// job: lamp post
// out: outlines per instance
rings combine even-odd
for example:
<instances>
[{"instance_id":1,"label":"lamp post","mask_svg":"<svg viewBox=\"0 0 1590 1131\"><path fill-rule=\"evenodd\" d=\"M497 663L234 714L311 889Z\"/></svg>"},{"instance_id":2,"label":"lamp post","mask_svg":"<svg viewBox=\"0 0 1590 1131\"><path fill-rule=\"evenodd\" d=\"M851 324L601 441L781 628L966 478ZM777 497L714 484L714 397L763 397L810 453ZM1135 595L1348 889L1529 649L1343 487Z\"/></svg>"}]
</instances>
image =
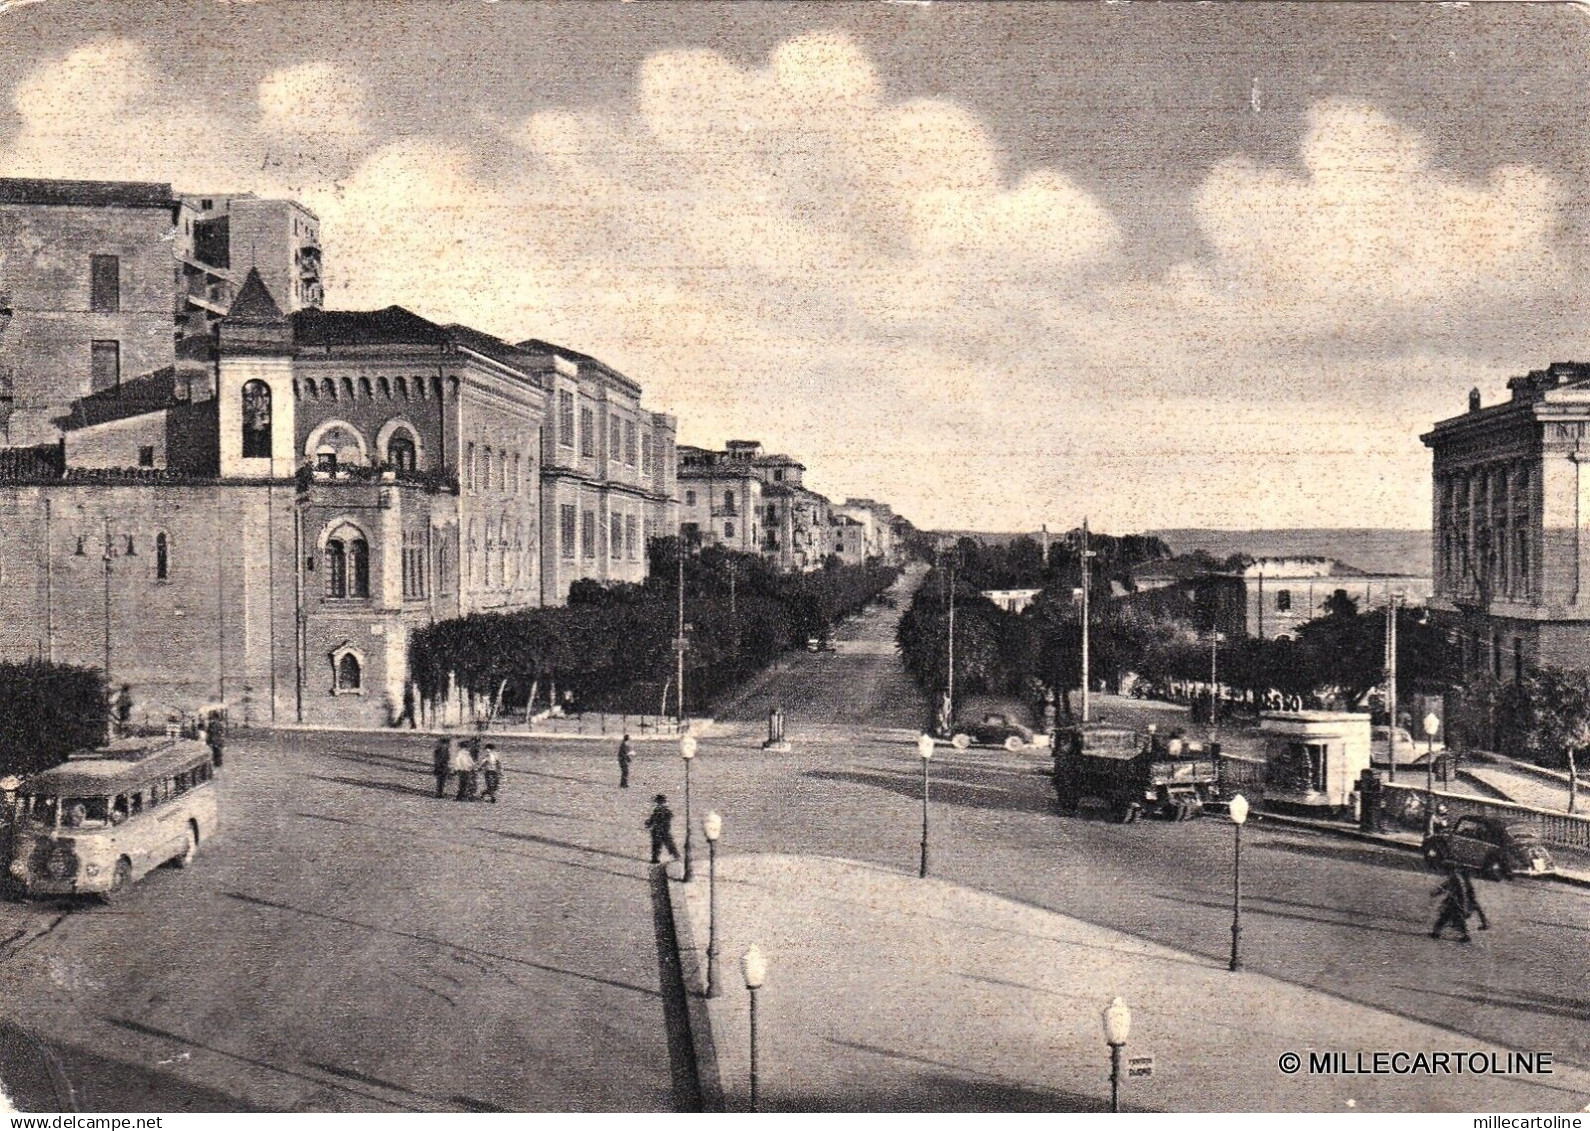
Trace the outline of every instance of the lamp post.
<instances>
[{"instance_id":1,"label":"lamp post","mask_svg":"<svg viewBox=\"0 0 1590 1131\"><path fill-rule=\"evenodd\" d=\"M703 821L703 829L709 850L709 939L707 953L707 996L711 998L721 995L721 981L716 927L717 909L715 874L716 844L721 834L722 818L716 811L709 811Z\"/></svg>"},{"instance_id":2,"label":"lamp post","mask_svg":"<svg viewBox=\"0 0 1590 1131\"><path fill-rule=\"evenodd\" d=\"M1241 832L1249 812L1249 804L1243 795L1238 794L1229 802L1229 812L1234 828L1233 917L1231 933L1232 937L1229 970L1235 972L1241 969L1239 945L1240 939L1241 881L1240 862Z\"/></svg>"},{"instance_id":3,"label":"lamp post","mask_svg":"<svg viewBox=\"0 0 1590 1131\"><path fill-rule=\"evenodd\" d=\"M1121 997L1116 996L1103 1012L1102 1021L1105 1037L1111 1052L1111 1070L1110 1074L1111 1090L1110 1112L1119 1113L1119 1093L1121 1053L1130 1033L1131 1013Z\"/></svg>"},{"instance_id":4,"label":"lamp post","mask_svg":"<svg viewBox=\"0 0 1590 1131\"><path fill-rule=\"evenodd\" d=\"M1217 737L1219 732L1218 695L1218 669L1217 664L1218 646L1224 639L1220 632L1212 630L1210 637L1211 650L1210 707L1210 718L1211 734Z\"/></svg>"},{"instance_id":5,"label":"lamp post","mask_svg":"<svg viewBox=\"0 0 1590 1131\"><path fill-rule=\"evenodd\" d=\"M1081 530L1080 564L1081 580L1081 664L1080 722L1085 723L1090 722L1090 649L1089 645L1090 562L1093 552L1088 549L1088 521L1084 518Z\"/></svg>"},{"instance_id":6,"label":"lamp post","mask_svg":"<svg viewBox=\"0 0 1590 1131\"><path fill-rule=\"evenodd\" d=\"M1440 726L1440 718L1432 710L1422 719L1422 726L1427 737L1427 756L1426 760L1427 782L1425 813L1426 817L1426 836L1430 835L1433 831L1434 800L1433 793L1433 740Z\"/></svg>"},{"instance_id":7,"label":"lamp post","mask_svg":"<svg viewBox=\"0 0 1590 1131\"><path fill-rule=\"evenodd\" d=\"M1397 609L1402 593L1394 593L1388 598L1386 632L1386 693L1388 720L1388 775L1391 782L1396 781L1397 697Z\"/></svg>"},{"instance_id":8,"label":"lamp post","mask_svg":"<svg viewBox=\"0 0 1590 1131\"><path fill-rule=\"evenodd\" d=\"M933 753L935 744L933 738L926 734L921 734L917 740L918 752L920 756L922 769L922 828L919 877L925 878L928 872L929 832L929 766Z\"/></svg>"},{"instance_id":9,"label":"lamp post","mask_svg":"<svg viewBox=\"0 0 1590 1131\"><path fill-rule=\"evenodd\" d=\"M758 1080L759 1073L758 1054L758 992L766 979L766 960L758 946L753 943L743 956L741 961L744 980L749 996L750 1109L753 1113L759 1110Z\"/></svg>"},{"instance_id":10,"label":"lamp post","mask_svg":"<svg viewBox=\"0 0 1590 1131\"><path fill-rule=\"evenodd\" d=\"M696 753L697 741L693 735L685 734L680 737L680 755L684 763L685 817L685 837L682 880L689 883L693 878L692 853L691 799L691 766Z\"/></svg>"}]
</instances>

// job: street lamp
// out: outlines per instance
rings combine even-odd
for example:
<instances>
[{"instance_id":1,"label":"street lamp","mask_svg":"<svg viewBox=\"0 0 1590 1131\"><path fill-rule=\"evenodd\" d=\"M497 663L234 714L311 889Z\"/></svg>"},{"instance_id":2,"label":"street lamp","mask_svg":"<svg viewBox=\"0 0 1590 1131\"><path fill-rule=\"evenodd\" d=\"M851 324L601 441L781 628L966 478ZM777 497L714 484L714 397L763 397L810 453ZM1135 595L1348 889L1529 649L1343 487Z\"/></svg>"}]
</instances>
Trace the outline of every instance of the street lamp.
<instances>
[{"instance_id":1,"label":"street lamp","mask_svg":"<svg viewBox=\"0 0 1590 1131\"><path fill-rule=\"evenodd\" d=\"M684 762L685 816L685 837L682 881L689 882L693 879L692 858L691 795L691 766L696 753L697 741L694 736L687 734L680 737L680 755Z\"/></svg>"},{"instance_id":2,"label":"street lamp","mask_svg":"<svg viewBox=\"0 0 1590 1131\"><path fill-rule=\"evenodd\" d=\"M917 745L922 767L922 830L919 877L926 878L928 869L929 821L929 766L934 750L935 743L932 737L926 734L918 736Z\"/></svg>"},{"instance_id":3,"label":"street lamp","mask_svg":"<svg viewBox=\"0 0 1590 1131\"><path fill-rule=\"evenodd\" d=\"M1426 818L1426 836L1430 835L1433 831L1434 798L1433 793L1433 740L1440 727L1440 719L1432 710L1423 717L1422 726L1427 738L1427 790L1425 810Z\"/></svg>"},{"instance_id":4,"label":"street lamp","mask_svg":"<svg viewBox=\"0 0 1590 1131\"><path fill-rule=\"evenodd\" d=\"M703 830L709 849L709 932L707 978L707 997L717 997L721 992L721 981L716 927L717 909L715 878L716 845L722 831L722 817L715 811L709 811L703 821Z\"/></svg>"},{"instance_id":5,"label":"street lamp","mask_svg":"<svg viewBox=\"0 0 1590 1131\"><path fill-rule=\"evenodd\" d=\"M1212 630L1210 635L1211 651L1210 686L1210 717L1211 735L1218 736L1219 731L1218 698L1218 669L1217 664L1218 646L1224 639L1223 634L1217 631Z\"/></svg>"},{"instance_id":6,"label":"street lamp","mask_svg":"<svg viewBox=\"0 0 1590 1131\"><path fill-rule=\"evenodd\" d=\"M744 980L749 996L750 1039L749 1043L750 1059L750 1107L753 1112L758 1111L758 992L765 980L767 969L766 959L755 943L743 954L741 962Z\"/></svg>"},{"instance_id":7,"label":"street lamp","mask_svg":"<svg viewBox=\"0 0 1590 1131\"><path fill-rule=\"evenodd\" d=\"M1111 1097L1110 1112L1119 1113L1119 1094L1121 1051L1128 1039L1131 1021L1131 1013L1121 997L1116 996L1102 1014L1102 1022L1106 1041L1111 1051Z\"/></svg>"},{"instance_id":8,"label":"street lamp","mask_svg":"<svg viewBox=\"0 0 1590 1131\"><path fill-rule=\"evenodd\" d=\"M1240 860L1241 832L1249 813L1249 804L1243 795L1238 794L1229 802L1229 812L1234 828L1233 919L1231 932L1232 936L1229 970L1235 972L1241 969L1239 947L1240 933L1241 885Z\"/></svg>"}]
</instances>

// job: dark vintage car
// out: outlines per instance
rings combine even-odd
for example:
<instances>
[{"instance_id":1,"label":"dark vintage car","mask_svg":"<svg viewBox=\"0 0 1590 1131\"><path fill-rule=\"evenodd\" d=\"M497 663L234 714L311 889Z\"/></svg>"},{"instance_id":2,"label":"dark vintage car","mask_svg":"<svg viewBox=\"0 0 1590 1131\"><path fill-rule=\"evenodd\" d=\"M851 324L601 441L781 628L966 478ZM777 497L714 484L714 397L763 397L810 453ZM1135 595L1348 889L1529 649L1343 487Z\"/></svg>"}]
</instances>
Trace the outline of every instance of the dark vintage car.
<instances>
[{"instance_id":1,"label":"dark vintage car","mask_svg":"<svg viewBox=\"0 0 1590 1131\"><path fill-rule=\"evenodd\" d=\"M1440 870L1452 864L1477 871L1488 878L1499 880L1517 875L1544 874L1554 870L1554 864L1535 829L1526 823L1476 815L1460 816L1447 830L1439 830L1426 837L1423 843L1424 858L1432 869Z\"/></svg>"},{"instance_id":2,"label":"dark vintage car","mask_svg":"<svg viewBox=\"0 0 1590 1131\"><path fill-rule=\"evenodd\" d=\"M816 653L821 652L837 652L837 648L830 638L824 637L809 637L806 643L806 648L808 652Z\"/></svg>"},{"instance_id":3,"label":"dark vintage car","mask_svg":"<svg viewBox=\"0 0 1590 1131\"><path fill-rule=\"evenodd\" d=\"M1034 733L1032 729L1014 720L1006 713L989 712L976 721L964 718L956 723L951 742L956 749L965 749L974 744L986 746L1001 746L1008 750L1015 751L1034 744Z\"/></svg>"}]
</instances>

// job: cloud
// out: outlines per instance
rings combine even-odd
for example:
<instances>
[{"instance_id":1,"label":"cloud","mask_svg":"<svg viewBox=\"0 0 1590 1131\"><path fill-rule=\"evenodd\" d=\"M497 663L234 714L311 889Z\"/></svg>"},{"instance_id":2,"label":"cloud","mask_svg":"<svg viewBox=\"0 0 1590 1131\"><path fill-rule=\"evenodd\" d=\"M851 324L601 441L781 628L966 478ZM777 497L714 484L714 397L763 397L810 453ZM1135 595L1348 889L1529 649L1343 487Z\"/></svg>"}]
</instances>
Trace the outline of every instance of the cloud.
<instances>
[{"instance_id":1,"label":"cloud","mask_svg":"<svg viewBox=\"0 0 1590 1131\"><path fill-rule=\"evenodd\" d=\"M259 83L258 92L261 129L267 133L297 138L330 135L341 137L361 134L364 130L365 85L362 79L328 62L315 61L272 72Z\"/></svg>"},{"instance_id":2,"label":"cloud","mask_svg":"<svg viewBox=\"0 0 1590 1131\"><path fill-rule=\"evenodd\" d=\"M1445 168L1425 137L1368 103L1329 99L1311 108L1294 165L1265 165L1237 155L1218 162L1188 200L1203 246L1169 268L1153 268L1113 213L1058 163L1015 168L986 122L950 98L893 96L866 51L844 34L824 31L787 40L750 66L702 48L659 51L639 65L628 97L612 103L556 104L530 89L517 119L491 121L448 103L445 133L391 137L368 81L350 68L313 60L276 68L257 83L252 114L208 116L132 40L100 39L38 66L12 91L22 129L0 156L0 174L134 178L298 196L321 216L330 303L356 308L401 303L435 319L465 321L510 338L544 337L599 356L643 382L650 404L678 413L685 443L757 436L804 459L819 490L885 497L922 524L1009 528L1071 522L1085 508L1110 526L1419 524L1428 519L1427 457L1415 437L1468 390L1540 361L1529 313L1562 288L1578 255L1559 230L1562 188L1536 169L1506 166L1466 175ZM1465 336L1488 320L1528 344L1491 354Z\"/></svg>"},{"instance_id":3,"label":"cloud","mask_svg":"<svg viewBox=\"0 0 1590 1131\"><path fill-rule=\"evenodd\" d=\"M1235 286L1263 294L1267 306L1280 317L1314 316L1339 324L1345 314L1359 325L1379 330L1379 317L1497 301L1552 285L1562 268L1553 242L1565 193L1548 175L1528 167L1503 166L1476 182L1436 166L1425 140L1368 103L1329 99L1311 107L1300 153L1303 172L1257 166L1248 158L1232 157L1218 163L1199 188L1194 205L1200 227L1213 252L1213 261L1190 289Z\"/></svg>"}]
</instances>

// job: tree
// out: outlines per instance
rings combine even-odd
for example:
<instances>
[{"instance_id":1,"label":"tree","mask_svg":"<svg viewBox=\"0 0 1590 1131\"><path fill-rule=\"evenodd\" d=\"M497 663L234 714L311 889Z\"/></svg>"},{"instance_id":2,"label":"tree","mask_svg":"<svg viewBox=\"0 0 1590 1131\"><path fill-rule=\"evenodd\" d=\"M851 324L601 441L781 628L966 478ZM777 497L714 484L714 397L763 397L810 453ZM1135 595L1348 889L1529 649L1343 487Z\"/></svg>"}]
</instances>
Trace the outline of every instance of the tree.
<instances>
[{"instance_id":1,"label":"tree","mask_svg":"<svg viewBox=\"0 0 1590 1131\"><path fill-rule=\"evenodd\" d=\"M1542 765L1566 765L1569 780L1568 812L1575 813L1577 802L1577 763L1590 745L1590 677L1582 672L1544 666L1526 673L1522 681L1514 681L1520 693L1520 717L1513 722L1523 746L1533 760Z\"/></svg>"}]
</instances>

